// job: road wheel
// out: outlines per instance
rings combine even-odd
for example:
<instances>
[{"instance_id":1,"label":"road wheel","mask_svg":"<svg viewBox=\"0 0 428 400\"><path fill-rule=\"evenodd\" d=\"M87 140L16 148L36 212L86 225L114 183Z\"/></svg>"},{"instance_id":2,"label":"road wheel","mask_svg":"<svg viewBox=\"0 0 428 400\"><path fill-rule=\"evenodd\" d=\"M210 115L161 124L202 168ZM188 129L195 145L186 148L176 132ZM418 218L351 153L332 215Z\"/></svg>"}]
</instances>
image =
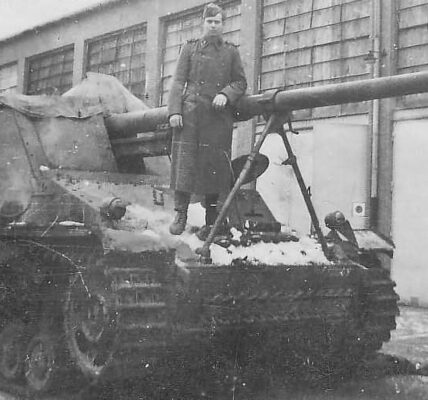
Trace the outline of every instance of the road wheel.
<instances>
[{"instance_id":1,"label":"road wheel","mask_svg":"<svg viewBox=\"0 0 428 400\"><path fill-rule=\"evenodd\" d=\"M73 284L67 292L64 316L65 331L68 349L71 358L83 374L88 378L92 380L98 378L104 369L105 369L112 359L115 340L115 317L111 311L104 296L96 293L89 294L86 288L78 284Z\"/></svg>"},{"instance_id":2,"label":"road wheel","mask_svg":"<svg viewBox=\"0 0 428 400\"><path fill-rule=\"evenodd\" d=\"M40 333L32 338L27 347L24 367L25 377L29 388L32 392L41 393L49 391L56 378L59 367L57 348L55 339L50 334Z\"/></svg>"},{"instance_id":3,"label":"road wheel","mask_svg":"<svg viewBox=\"0 0 428 400\"><path fill-rule=\"evenodd\" d=\"M0 332L0 372L3 376L5 378L9 380L14 380L18 378L22 375L23 368L24 352L25 343L24 334L25 325L21 322L11 322Z\"/></svg>"}]
</instances>

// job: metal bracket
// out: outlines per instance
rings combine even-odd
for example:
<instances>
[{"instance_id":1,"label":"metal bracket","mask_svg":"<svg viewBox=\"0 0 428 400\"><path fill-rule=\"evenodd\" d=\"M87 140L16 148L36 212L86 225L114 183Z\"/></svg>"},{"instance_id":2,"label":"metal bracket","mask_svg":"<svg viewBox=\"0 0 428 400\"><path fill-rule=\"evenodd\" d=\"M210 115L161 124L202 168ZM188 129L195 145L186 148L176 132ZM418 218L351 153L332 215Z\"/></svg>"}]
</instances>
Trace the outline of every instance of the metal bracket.
<instances>
[{"instance_id":1,"label":"metal bracket","mask_svg":"<svg viewBox=\"0 0 428 400\"><path fill-rule=\"evenodd\" d=\"M262 97L257 101L261 104L274 103L274 102L276 95L281 91L278 89L271 89L264 92L263 91Z\"/></svg>"},{"instance_id":2,"label":"metal bracket","mask_svg":"<svg viewBox=\"0 0 428 400\"><path fill-rule=\"evenodd\" d=\"M288 118L288 122L287 120L289 130L290 132L296 135L300 134L299 133L298 131L293 129L292 124L291 118Z\"/></svg>"},{"instance_id":3,"label":"metal bracket","mask_svg":"<svg viewBox=\"0 0 428 400\"><path fill-rule=\"evenodd\" d=\"M274 111L275 105L275 101L276 95L282 90L276 89L271 89L264 92L263 92L262 96L259 100L258 98L258 103L262 105L265 109L264 117L267 122L269 114L273 113Z\"/></svg>"}]
</instances>

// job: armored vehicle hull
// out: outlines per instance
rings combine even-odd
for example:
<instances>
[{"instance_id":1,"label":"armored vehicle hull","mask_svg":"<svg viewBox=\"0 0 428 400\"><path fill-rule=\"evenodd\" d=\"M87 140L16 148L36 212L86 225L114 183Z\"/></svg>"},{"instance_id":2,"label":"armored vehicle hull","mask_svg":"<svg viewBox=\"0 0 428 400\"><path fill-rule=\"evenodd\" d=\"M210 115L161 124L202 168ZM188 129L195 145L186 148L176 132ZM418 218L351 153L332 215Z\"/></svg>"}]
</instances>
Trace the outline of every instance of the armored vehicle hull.
<instances>
[{"instance_id":1,"label":"armored vehicle hull","mask_svg":"<svg viewBox=\"0 0 428 400\"><path fill-rule=\"evenodd\" d=\"M398 311L394 284L377 259L377 251L392 252L393 246L373 233L363 232L340 238L342 225L333 226L327 255L315 241L309 252L293 235L285 234L264 205L255 220L236 215L236 207L230 207L227 217L242 239L230 237L214 240L213 249L230 258L213 257L210 263L203 262L193 251L202 244L189 229L179 240L167 233L173 212L172 197L166 184L168 177L145 174L141 156L167 154L168 129L128 139L119 139L105 127L105 116L118 111L112 105L79 96L74 96L51 97L1 96L0 120L2 143L0 147L0 284L1 308L0 373L4 380L23 387L31 394L63 389L66 383L84 385L111 376L148 375L171 359L195 352L202 355L213 350L243 364L258 363L270 368L277 366L307 371L309 376L342 376L364 358L370 356L389 339ZM144 115L148 107L129 96L126 109ZM241 204L261 196L240 190L237 195ZM366 234L373 239L374 245L362 244ZM298 252L300 262L290 256L292 250ZM119 116L120 132L127 121ZM424 90L412 84L409 91ZM264 256L279 254L275 260ZM136 131L147 132L143 125ZM133 162L127 163L127 153Z\"/></svg>"},{"instance_id":2,"label":"armored vehicle hull","mask_svg":"<svg viewBox=\"0 0 428 400\"><path fill-rule=\"evenodd\" d=\"M37 232L14 232L15 240L2 238L3 311L2 352L1 372L5 378L26 385L31 392L44 392L70 380L69 375L78 372L87 384L103 377L127 378L149 374L170 357L182 357L200 347L201 355L210 351L235 357L237 351L243 364L251 360L273 369L275 365L319 379L332 379L346 375L362 360L373 355L390 337L390 331L395 328L395 317L398 313L397 296L387 272L378 267L367 268L354 263L334 263L327 265L255 265L238 262L234 265L208 265L194 262L182 267L175 265L175 252L162 250L133 253L125 251L113 251L106 254L95 236L66 230L51 237L36 239Z\"/></svg>"}]
</instances>

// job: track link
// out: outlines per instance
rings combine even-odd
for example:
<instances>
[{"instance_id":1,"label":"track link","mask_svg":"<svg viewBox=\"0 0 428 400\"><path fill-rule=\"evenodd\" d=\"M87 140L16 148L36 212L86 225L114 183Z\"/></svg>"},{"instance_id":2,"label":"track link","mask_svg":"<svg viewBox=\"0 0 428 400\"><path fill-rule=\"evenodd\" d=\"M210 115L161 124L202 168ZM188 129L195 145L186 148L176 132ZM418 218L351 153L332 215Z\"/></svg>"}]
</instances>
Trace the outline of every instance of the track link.
<instances>
[{"instance_id":1,"label":"track link","mask_svg":"<svg viewBox=\"0 0 428 400\"><path fill-rule=\"evenodd\" d=\"M363 308L361 318L361 325L359 329L359 337L364 346L364 352L368 355L380 349L384 343L390 339L390 332L396 328L395 318L399 315L398 302L399 297L395 292L394 287L396 286L395 282L390 279L389 272L380 268L373 268L368 270L365 276L361 293L361 300Z\"/></svg>"},{"instance_id":2,"label":"track link","mask_svg":"<svg viewBox=\"0 0 428 400\"><path fill-rule=\"evenodd\" d=\"M150 365L157 361L157 357L166 346L171 324L172 294L173 258L169 252L147 252L147 254L141 253L133 258L128 256L122 264L115 263L105 269L105 274L111 282L112 296L112 301L117 317L117 341L112 368L116 371L128 371Z\"/></svg>"}]
</instances>

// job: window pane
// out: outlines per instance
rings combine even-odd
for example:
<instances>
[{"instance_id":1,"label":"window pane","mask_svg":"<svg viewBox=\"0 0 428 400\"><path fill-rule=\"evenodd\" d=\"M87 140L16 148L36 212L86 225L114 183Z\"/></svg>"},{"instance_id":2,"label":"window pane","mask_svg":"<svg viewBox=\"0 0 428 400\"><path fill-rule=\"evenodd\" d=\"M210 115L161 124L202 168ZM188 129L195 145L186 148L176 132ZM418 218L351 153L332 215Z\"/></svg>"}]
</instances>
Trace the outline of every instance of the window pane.
<instances>
[{"instance_id":1,"label":"window pane","mask_svg":"<svg viewBox=\"0 0 428 400\"><path fill-rule=\"evenodd\" d=\"M290 0L262 0L262 47L260 77L260 90L306 87L369 78L368 69L364 59L370 46L370 28L371 2L367 0L333 1L317 2ZM339 114L345 114L361 112L357 107L351 108L340 107ZM328 109L322 109L326 116L330 116Z\"/></svg>"},{"instance_id":2,"label":"window pane","mask_svg":"<svg viewBox=\"0 0 428 400\"><path fill-rule=\"evenodd\" d=\"M71 46L33 57L28 61L29 68L27 88L26 93L30 95L37 95L49 92L54 90L61 94L68 90L72 87L73 69L74 48Z\"/></svg>"},{"instance_id":3,"label":"window pane","mask_svg":"<svg viewBox=\"0 0 428 400\"><path fill-rule=\"evenodd\" d=\"M144 98L145 78L146 27L144 26L138 26L138 27L126 29L120 32L116 32L98 39L91 40L88 44L87 55L86 71L97 72L112 75L121 81L122 84L136 96L140 98Z\"/></svg>"},{"instance_id":4,"label":"window pane","mask_svg":"<svg viewBox=\"0 0 428 400\"><path fill-rule=\"evenodd\" d=\"M9 65L0 66L0 93L9 92L16 92L17 86L17 63L7 64Z\"/></svg>"}]
</instances>

